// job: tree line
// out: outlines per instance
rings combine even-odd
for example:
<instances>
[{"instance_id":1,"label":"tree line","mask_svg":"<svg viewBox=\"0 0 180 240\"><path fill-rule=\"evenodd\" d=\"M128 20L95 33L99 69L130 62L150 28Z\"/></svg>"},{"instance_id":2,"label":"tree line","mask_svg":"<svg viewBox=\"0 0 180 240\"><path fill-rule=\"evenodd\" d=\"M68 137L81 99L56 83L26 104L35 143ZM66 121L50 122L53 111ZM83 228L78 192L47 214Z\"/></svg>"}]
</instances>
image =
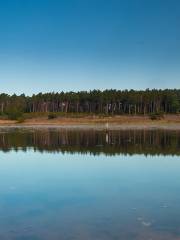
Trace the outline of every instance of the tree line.
<instances>
[{"instance_id":1,"label":"tree line","mask_svg":"<svg viewBox=\"0 0 180 240\"><path fill-rule=\"evenodd\" d=\"M26 94L16 95L17 94L9 95L4 93L0 94L0 115L12 115L12 118L18 114L23 113L35 113L39 112L41 113L48 112L77 113L102 114L111 115L115 114L118 115L122 114L137 115L144 115L158 113L178 113L180 110L180 89L167 89L163 90L153 89L152 90L148 89L139 91L137 90L115 90L114 89L101 91L99 90L88 91L72 92L65 92L39 93L35 95L29 96L24 95Z\"/></svg>"}]
</instances>

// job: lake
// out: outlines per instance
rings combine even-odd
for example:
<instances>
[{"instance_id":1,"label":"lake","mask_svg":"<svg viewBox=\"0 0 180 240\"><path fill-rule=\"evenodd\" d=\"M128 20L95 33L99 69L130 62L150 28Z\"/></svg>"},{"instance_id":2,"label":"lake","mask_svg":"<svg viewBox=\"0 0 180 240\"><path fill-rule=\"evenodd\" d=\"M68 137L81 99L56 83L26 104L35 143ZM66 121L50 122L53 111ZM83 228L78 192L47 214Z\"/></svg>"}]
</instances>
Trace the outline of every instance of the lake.
<instances>
[{"instance_id":1,"label":"lake","mask_svg":"<svg viewBox=\"0 0 180 240\"><path fill-rule=\"evenodd\" d=\"M113 131L63 129L43 128L39 129L27 128L0 128L0 239L5 240L91 240L156 240L167 239L176 240L180 239L180 131L158 130L119 130Z\"/></svg>"}]
</instances>

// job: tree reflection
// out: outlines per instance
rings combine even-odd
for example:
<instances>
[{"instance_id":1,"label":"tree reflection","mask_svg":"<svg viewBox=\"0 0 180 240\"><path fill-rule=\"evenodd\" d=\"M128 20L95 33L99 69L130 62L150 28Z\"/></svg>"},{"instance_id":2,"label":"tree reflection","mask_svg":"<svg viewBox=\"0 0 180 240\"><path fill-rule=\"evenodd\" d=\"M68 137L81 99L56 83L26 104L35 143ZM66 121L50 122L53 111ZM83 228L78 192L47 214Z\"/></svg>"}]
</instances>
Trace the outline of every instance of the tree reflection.
<instances>
[{"instance_id":1,"label":"tree reflection","mask_svg":"<svg viewBox=\"0 0 180 240\"><path fill-rule=\"evenodd\" d=\"M80 130L69 130L61 129L57 130L51 129L31 130L26 129L26 130L13 129L5 132L0 132L0 149L5 152L13 149L16 151L20 150L27 151L29 148L42 152L46 151L51 152L85 153L90 153L95 155L103 153L107 155L124 154L133 154L156 155L180 155L180 131L156 130L122 130L114 131Z\"/></svg>"}]
</instances>

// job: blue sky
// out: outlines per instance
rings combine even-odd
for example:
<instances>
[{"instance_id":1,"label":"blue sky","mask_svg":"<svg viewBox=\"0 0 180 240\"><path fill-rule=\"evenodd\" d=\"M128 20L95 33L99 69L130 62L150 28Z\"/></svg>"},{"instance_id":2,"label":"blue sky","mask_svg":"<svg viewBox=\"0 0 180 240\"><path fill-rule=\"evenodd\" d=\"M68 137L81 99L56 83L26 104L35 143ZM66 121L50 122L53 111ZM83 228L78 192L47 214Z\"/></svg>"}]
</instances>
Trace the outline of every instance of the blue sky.
<instances>
[{"instance_id":1,"label":"blue sky","mask_svg":"<svg viewBox=\"0 0 180 240\"><path fill-rule=\"evenodd\" d=\"M87 90L96 88L100 89L113 88L121 89L170 88L180 88L180 1L178 0L31 0L27 1L21 0L3 0L0 5L0 92L14 93L18 94L24 92L29 95L39 92L55 91L68 91Z\"/></svg>"}]
</instances>

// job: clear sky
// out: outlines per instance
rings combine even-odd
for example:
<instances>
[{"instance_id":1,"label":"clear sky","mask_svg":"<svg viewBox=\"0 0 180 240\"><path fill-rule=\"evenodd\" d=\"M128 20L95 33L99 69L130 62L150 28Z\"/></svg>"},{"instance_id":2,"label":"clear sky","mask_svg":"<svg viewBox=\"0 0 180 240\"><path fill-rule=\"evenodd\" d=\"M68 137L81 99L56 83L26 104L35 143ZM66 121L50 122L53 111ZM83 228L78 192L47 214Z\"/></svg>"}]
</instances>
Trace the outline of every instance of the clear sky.
<instances>
[{"instance_id":1,"label":"clear sky","mask_svg":"<svg viewBox=\"0 0 180 240\"><path fill-rule=\"evenodd\" d=\"M24 92L29 95L39 92L56 91L68 91L87 90L96 88L100 89L113 88L121 89L170 88L180 88L180 0L2 0L0 6L0 92L14 93L18 94Z\"/></svg>"}]
</instances>

